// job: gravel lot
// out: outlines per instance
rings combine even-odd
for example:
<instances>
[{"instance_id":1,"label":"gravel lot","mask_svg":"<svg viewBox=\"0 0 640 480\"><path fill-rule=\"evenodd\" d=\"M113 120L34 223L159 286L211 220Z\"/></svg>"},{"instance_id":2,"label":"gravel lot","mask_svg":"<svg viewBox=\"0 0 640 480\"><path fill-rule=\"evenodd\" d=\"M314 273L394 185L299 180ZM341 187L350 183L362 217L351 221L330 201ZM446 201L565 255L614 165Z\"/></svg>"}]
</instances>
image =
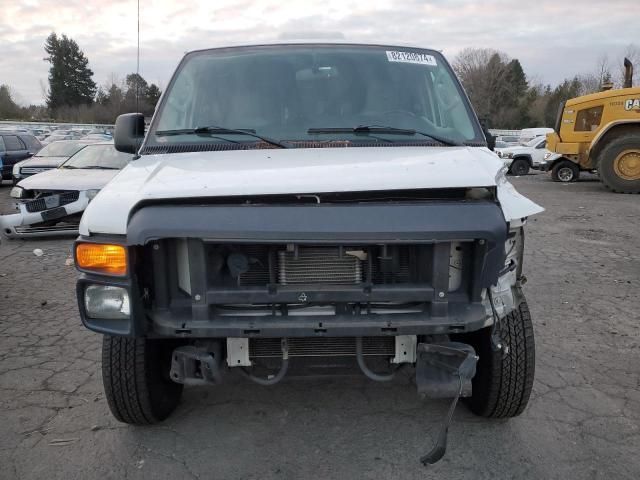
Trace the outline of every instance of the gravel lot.
<instances>
[{"instance_id":1,"label":"gravel lot","mask_svg":"<svg viewBox=\"0 0 640 480\"><path fill-rule=\"evenodd\" d=\"M0 247L0 469L0 478L120 479L125 478L323 479L440 478L640 478L640 197L607 193L594 176L572 185L553 184L544 173L514 179L517 188L547 209L531 220L527 233L525 292L533 315L537 345L537 374L530 405L522 416L508 421L490 421L472 416L463 406L458 407L450 434L448 453L442 462L425 470L417 459L428 450L448 401L420 401L408 380L382 385L356 377L289 379L270 389L239 380L216 388L188 388L177 412L161 426L143 428L127 427L111 418L103 393L100 370L100 337L80 326L74 298L75 268L66 264L72 240L4 241ZM0 187L0 210L9 212L9 184ZM42 248L45 256L35 257L33 249Z\"/></svg>"}]
</instances>

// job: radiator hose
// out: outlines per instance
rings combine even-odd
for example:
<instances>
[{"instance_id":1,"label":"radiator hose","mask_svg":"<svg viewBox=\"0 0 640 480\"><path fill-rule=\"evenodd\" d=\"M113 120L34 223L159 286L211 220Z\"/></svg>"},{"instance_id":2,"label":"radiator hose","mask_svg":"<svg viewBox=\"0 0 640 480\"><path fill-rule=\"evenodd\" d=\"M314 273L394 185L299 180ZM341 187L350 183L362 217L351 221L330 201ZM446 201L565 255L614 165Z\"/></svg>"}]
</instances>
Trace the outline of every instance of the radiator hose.
<instances>
[{"instance_id":1,"label":"radiator hose","mask_svg":"<svg viewBox=\"0 0 640 480\"><path fill-rule=\"evenodd\" d=\"M284 378L287 372L289 363L288 348L288 343L286 338L283 338L281 343L282 355L282 362L277 374L271 377L265 378L254 376L243 368L239 369L240 373L247 378L256 383L263 386L268 386L277 384Z\"/></svg>"},{"instance_id":2,"label":"radiator hose","mask_svg":"<svg viewBox=\"0 0 640 480\"><path fill-rule=\"evenodd\" d=\"M391 381L395 375L395 371L389 374L383 375L378 374L370 370L367 366L364 359L363 350L363 342L362 337L356 337L356 355L358 364L363 374L370 379L376 381L380 382L384 382Z\"/></svg>"}]
</instances>

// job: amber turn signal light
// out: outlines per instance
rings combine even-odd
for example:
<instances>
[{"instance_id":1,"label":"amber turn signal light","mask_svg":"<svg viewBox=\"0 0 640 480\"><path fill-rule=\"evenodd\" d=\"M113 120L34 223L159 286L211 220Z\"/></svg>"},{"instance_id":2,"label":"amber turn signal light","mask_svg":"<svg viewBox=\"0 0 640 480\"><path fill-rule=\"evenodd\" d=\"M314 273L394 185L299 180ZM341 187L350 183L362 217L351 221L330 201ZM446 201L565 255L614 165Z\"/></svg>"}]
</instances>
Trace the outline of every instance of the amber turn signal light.
<instances>
[{"instance_id":1,"label":"amber turn signal light","mask_svg":"<svg viewBox=\"0 0 640 480\"><path fill-rule=\"evenodd\" d=\"M79 269L104 274L118 276L124 276L127 272L127 257L125 248L121 245L89 243L78 243L76 246L76 264Z\"/></svg>"}]
</instances>

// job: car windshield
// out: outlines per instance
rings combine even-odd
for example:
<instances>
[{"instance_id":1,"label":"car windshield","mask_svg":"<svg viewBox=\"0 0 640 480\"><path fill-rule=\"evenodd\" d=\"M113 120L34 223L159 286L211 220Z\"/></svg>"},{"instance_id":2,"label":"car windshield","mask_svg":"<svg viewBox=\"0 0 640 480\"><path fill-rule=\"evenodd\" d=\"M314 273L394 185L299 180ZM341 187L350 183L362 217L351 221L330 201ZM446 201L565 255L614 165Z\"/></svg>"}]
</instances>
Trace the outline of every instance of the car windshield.
<instances>
[{"instance_id":1,"label":"car windshield","mask_svg":"<svg viewBox=\"0 0 640 480\"><path fill-rule=\"evenodd\" d=\"M212 142L240 143L261 141L256 135L278 146L293 146L289 142L360 141L384 143L438 141L444 145L484 142L479 125L459 84L448 64L439 52L411 48L343 45L280 45L218 49L189 53L180 65L169 86L150 129L147 145L158 145Z\"/></svg>"},{"instance_id":2,"label":"car windshield","mask_svg":"<svg viewBox=\"0 0 640 480\"><path fill-rule=\"evenodd\" d=\"M112 144L97 144L95 145L88 145L65 162L60 168L65 169L109 169L118 170L123 168L130 161L131 155L126 153L118 152Z\"/></svg>"},{"instance_id":3,"label":"car windshield","mask_svg":"<svg viewBox=\"0 0 640 480\"><path fill-rule=\"evenodd\" d=\"M69 157L77 152L85 146L85 145L74 142L54 142L49 144L43 148L37 153L36 157Z\"/></svg>"},{"instance_id":4,"label":"car windshield","mask_svg":"<svg viewBox=\"0 0 640 480\"><path fill-rule=\"evenodd\" d=\"M526 146L531 147L535 147L542 139L543 138L537 137L525 143Z\"/></svg>"}]
</instances>

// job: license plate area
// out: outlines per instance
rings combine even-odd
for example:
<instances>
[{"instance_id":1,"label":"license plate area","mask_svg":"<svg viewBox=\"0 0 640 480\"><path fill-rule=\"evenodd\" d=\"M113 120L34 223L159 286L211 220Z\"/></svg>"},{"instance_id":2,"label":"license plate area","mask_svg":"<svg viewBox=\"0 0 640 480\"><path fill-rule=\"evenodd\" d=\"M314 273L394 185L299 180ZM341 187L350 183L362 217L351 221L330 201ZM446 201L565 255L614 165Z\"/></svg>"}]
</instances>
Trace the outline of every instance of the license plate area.
<instances>
[{"instance_id":1,"label":"license plate area","mask_svg":"<svg viewBox=\"0 0 640 480\"><path fill-rule=\"evenodd\" d=\"M66 208L62 207L58 207L53 209L42 212L41 214L43 221L48 221L58 219L67 216Z\"/></svg>"}]
</instances>

